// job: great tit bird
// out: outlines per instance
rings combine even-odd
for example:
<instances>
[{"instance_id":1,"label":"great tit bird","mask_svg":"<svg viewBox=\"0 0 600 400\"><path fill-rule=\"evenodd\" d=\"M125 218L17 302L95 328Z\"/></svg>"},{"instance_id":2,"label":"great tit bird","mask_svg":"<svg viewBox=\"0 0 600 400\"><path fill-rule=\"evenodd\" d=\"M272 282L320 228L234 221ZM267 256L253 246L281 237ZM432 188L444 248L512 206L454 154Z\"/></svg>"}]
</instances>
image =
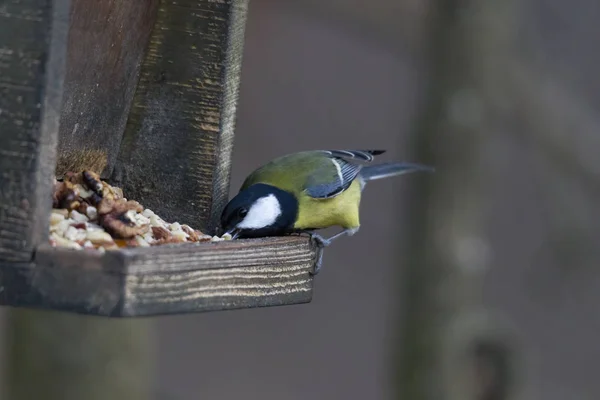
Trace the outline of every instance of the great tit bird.
<instances>
[{"instance_id":1,"label":"great tit bird","mask_svg":"<svg viewBox=\"0 0 600 400\"><path fill-rule=\"evenodd\" d=\"M319 248L318 258L313 274L318 273L321 267L323 247L327 246L335 239L345 234L350 236L356 233L360 228L359 206L363 189L368 181L394 176L416 171L433 171L431 167L409 163L384 163L376 165L363 165L373 161L375 156L382 154L386 150L314 150L289 154L275 159L252 172L245 180L236 196L232 198L224 209L221 216L221 226L233 238L250 238L285 235L295 233L309 233ZM343 230L329 238L322 237L313 231L339 225Z\"/></svg>"}]
</instances>

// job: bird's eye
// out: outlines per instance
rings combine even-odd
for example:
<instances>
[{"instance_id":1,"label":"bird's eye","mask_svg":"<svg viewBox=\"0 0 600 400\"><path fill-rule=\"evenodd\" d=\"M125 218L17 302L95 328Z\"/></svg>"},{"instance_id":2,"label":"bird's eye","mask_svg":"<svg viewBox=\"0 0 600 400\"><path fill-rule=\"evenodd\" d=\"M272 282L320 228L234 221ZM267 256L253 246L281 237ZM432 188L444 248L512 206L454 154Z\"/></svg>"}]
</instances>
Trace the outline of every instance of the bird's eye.
<instances>
[{"instance_id":1,"label":"bird's eye","mask_svg":"<svg viewBox=\"0 0 600 400\"><path fill-rule=\"evenodd\" d=\"M238 215L240 218L244 218L247 215L248 211L246 208L240 208L238 211Z\"/></svg>"}]
</instances>

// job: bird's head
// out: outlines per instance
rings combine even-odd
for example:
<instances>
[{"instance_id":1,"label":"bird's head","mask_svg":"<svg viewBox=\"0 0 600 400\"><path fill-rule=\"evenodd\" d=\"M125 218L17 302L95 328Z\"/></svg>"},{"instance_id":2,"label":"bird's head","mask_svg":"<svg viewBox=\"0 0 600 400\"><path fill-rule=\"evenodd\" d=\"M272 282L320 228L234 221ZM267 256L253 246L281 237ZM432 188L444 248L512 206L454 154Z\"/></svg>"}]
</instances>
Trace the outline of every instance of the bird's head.
<instances>
[{"instance_id":1,"label":"bird's head","mask_svg":"<svg viewBox=\"0 0 600 400\"><path fill-rule=\"evenodd\" d=\"M239 192L234 198L232 198L224 209L221 216L221 227L227 233L231 234L234 239L238 237L243 238L273 236L277 236L288 231L293 227L298 211L298 200L290 193L267 184L255 184Z\"/></svg>"}]
</instances>

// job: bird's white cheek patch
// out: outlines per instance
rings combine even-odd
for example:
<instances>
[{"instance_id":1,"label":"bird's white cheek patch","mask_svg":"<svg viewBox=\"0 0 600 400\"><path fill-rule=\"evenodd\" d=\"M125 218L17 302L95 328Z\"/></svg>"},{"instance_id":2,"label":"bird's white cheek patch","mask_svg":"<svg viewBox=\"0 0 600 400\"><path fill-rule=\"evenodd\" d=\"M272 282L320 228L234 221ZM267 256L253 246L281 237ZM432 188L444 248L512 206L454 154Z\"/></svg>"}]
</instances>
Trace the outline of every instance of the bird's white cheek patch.
<instances>
[{"instance_id":1,"label":"bird's white cheek patch","mask_svg":"<svg viewBox=\"0 0 600 400\"><path fill-rule=\"evenodd\" d=\"M237 226L238 228L245 229L260 229L274 224L281 214L281 206L275 195L272 194L258 199L250 208L246 216Z\"/></svg>"}]
</instances>

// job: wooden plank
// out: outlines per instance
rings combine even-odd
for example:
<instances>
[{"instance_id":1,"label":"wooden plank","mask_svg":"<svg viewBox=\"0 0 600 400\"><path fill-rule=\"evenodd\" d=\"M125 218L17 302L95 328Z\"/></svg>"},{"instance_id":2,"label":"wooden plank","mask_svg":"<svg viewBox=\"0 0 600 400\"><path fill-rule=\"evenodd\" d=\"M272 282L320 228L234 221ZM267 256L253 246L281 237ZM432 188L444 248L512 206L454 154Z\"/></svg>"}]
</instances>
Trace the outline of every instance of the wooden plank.
<instances>
[{"instance_id":1,"label":"wooden plank","mask_svg":"<svg viewBox=\"0 0 600 400\"><path fill-rule=\"evenodd\" d=\"M136 199L168 220L177 220L195 227L205 232L213 232L228 195L231 156L247 6L247 0L182 0L175 2L165 1L161 3L144 62L115 170L112 179L114 184L123 187L127 197Z\"/></svg>"},{"instance_id":2,"label":"wooden plank","mask_svg":"<svg viewBox=\"0 0 600 400\"><path fill-rule=\"evenodd\" d=\"M71 17L72 23L69 31L67 70L63 107L61 114L57 165L56 173L59 177L68 171L78 172L87 168L108 177L116 160L136 85L142 60L156 16L158 0L100 0L96 1L82 0L72 0Z\"/></svg>"},{"instance_id":3,"label":"wooden plank","mask_svg":"<svg viewBox=\"0 0 600 400\"><path fill-rule=\"evenodd\" d=\"M200 269L235 268L263 265L267 259L274 265L280 263L298 263L305 264L311 262L313 255L310 250L309 242L303 238L295 236L264 239L248 239L219 242L163 245L147 248L139 248L125 249L120 252L126 259L126 269L117 271L122 273L135 274L154 273L158 269L162 272L183 272ZM116 270L106 264L105 268Z\"/></svg>"},{"instance_id":4,"label":"wooden plank","mask_svg":"<svg viewBox=\"0 0 600 400\"><path fill-rule=\"evenodd\" d=\"M51 205L51 187L63 84L69 9L69 0L23 0L4 2L0 10L0 128L1 132L0 139L0 261L29 262L36 244L47 241L48 231L48 217Z\"/></svg>"},{"instance_id":5,"label":"wooden plank","mask_svg":"<svg viewBox=\"0 0 600 400\"><path fill-rule=\"evenodd\" d=\"M248 267L209 269L172 273L146 274L135 274L127 276L124 290L126 294L121 312L123 316L132 316L183 313L287 305L310 302L312 298L312 280L310 263L300 263L296 262Z\"/></svg>"},{"instance_id":6,"label":"wooden plank","mask_svg":"<svg viewBox=\"0 0 600 400\"><path fill-rule=\"evenodd\" d=\"M1 283L4 289L0 295L0 304L21 307L57 310L75 313L107 316L118 315L120 309L121 291L124 279L122 275L103 272L101 268L102 260L93 260L83 254L72 254L72 260L66 261L64 257L57 254L56 260L51 257L42 257L41 261L24 268L21 264L0 264Z\"/></svg>"},{"instance_id":7,"label":"wooden plank","mask_svg":"<svg viewBox=\"0 0 600 400\"><path fill-rule=\"evenodd\" d=\"M294 304L310 302L312 297L312 272L316 258L315 250L307 237L284 237L212 243L168 245L146 248L128 249L100 254L42 246L36 252L34 268L23 268L13 264L1 264L0 277L5 289L0 294L0 304L54 309L86 314L123 317L209 311Z\"/></svg>"},{"instance_id":8,"label":"wooden plank","mask_svg":"<svg viewBox=\"0 0 600 400\"><path fill-rule=\"evenodd\" d=\"M220 243L207 243L189 246L177 245L151 248L149 252L142 249L125 252L127 272L123 315L137 315L191 312L199 309L205 311L269 306L310 302L312 295L312 278L310 274L316 258L308 239L299 237L285 237L266 239L242 240Z\"/></svg>"}]
</instances>

